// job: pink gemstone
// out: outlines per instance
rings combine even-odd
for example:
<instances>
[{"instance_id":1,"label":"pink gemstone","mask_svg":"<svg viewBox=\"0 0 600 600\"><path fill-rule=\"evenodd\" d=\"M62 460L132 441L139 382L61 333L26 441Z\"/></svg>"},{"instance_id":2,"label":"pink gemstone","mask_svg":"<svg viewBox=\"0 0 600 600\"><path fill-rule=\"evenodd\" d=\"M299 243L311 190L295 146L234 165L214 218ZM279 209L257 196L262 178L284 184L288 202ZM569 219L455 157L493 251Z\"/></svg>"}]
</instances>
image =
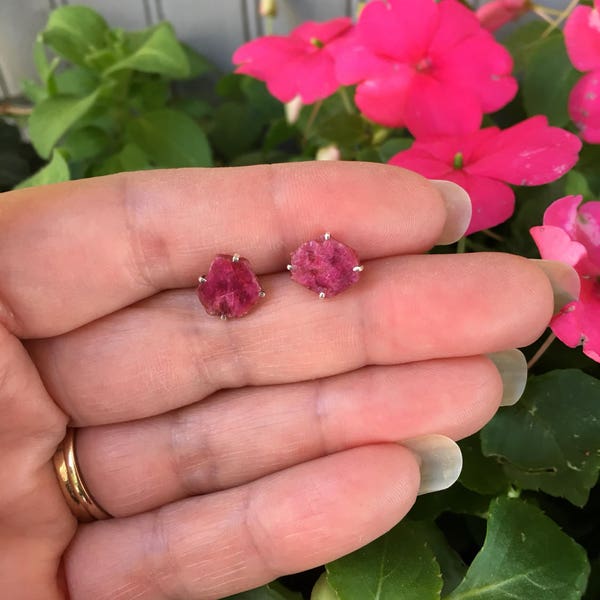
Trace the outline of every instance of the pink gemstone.
<instances>
[{"instance_id":1,"label":"pink gemstone","mask_svg":"<svg viewBox=\"0 0 600 600\"><path fill-rule=\"evenodd\" d=\"M236 260L230 255L219 254L213 259L208 272L204 277L205 281L201 282L197 290L198 297L208 314L224 318L239 317L246 315L261 296L261 287L247 259L235 256Z\"/></svg>"},{"instance_id":2,"label":"pink gemstone","mask_svg":"<svg viewBox=\"0 0 600 600\"><path fill-rule=\"evenodd\" d=\"M303 244L291 254L291 278L298 283L319 294L323 294L327 297L335 296L357 282L360 276L360 272L357 268L360 264L359 258L354 250L346 245L330 237L326 234L322 239L309 241Z\"/></svg>"}]
</instances>

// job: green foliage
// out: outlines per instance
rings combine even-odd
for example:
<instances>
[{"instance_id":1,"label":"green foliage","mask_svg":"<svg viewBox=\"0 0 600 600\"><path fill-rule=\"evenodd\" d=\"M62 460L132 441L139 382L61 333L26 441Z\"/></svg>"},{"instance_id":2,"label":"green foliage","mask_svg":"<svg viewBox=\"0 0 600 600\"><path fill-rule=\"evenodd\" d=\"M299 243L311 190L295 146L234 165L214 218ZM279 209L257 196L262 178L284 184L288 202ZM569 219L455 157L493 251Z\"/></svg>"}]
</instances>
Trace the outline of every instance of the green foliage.
<instances>
[{"instance_id":1,"label":"green foliage","mask_svg":"<svg viewBox=\"0 0 600 600\"><path fill-rule=\"evenodd\" d=\"M483 455L501 457L505 462L504 469L509 479L521 488L543 491L551 495L563 497L578 506L583 506L587 501L590 489L597 483L600 466L600 381L577 370L553 371L537 377L530 377L523 398L514 406L500 410L482 432Z\"/></svg>"},{"instance_id":2,"label":"green foliage","mask_svg":"<svg viewBox=\"0 0 600 600\"><path fill-rule=\"evenodd\" d=\"M381 600L433 600L439 598L443 583L441 578L440 569L433 551L427 543L427 537L423 529L408 521L404 521L389 532L371 544L327 565L328 581L340 600L364 600L368 598L377 598Z\"/></svg>"},{"instance_id":3,"label":"green foliage","mask_svg":"<svg viewBox=\"0 0 600 600\"><path fill-rule=\"evenodd\" d=\"M302 595L289 590L277 582L273 582L265 586L258 588L229 597L224 600L302 600Z\"/></svg>"},{"instance_id":4,"label":"green foliage","mask_svg":"<svg viewBox=\"0 0 600 600\"><path fill-rule=\"evenodd\" d=\"M18 189L67 181L70 179L70 175L68 165L60 150L54 150L50 161L42 168L32 176L19 183L15 188Z\"/></svg>"},{"instance_id":5,"label":"green foliage","mask_svg":"<svg viewBox=\"0 0 600 600\"><path fill-rule=\"evenodd\" d=\"M448 600L476 599L481 600L511 600L515 599L574 600L581 598L586 586L589 566L584 550L563 532L555 523L536 508L517 499L499 498L490 507L485 543L469 568L463 582L448 596Z\"/></svg>"},{"instance_id":6,"label":"green foliage","mask_svg":"<svg viewBox=\"0 0 600 600\"><path fill-rule=\"evenodd\" d=\"M18 127L8 124L0 119L0 192L6 191L11 189L19 182L24 180L34 171L38 168L40 162L32 148L27 144L22 141Z\"/></svg>"}]
</instances>

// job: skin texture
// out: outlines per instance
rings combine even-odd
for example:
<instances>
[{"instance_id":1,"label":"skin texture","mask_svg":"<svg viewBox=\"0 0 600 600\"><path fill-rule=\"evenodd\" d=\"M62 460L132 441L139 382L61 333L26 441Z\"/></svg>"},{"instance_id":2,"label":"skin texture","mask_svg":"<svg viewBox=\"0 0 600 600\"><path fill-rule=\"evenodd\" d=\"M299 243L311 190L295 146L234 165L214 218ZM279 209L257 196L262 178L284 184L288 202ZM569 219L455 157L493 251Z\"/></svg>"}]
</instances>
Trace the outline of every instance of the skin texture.
<instances>
[{"instance_id":1,"label":"skin texture","mask_svg":"<svg viewBox=\"0 0 600 600\"><path fill-rule=\"evenodd\" d=\"M0 477L11 484L0 486L0 590L14 600L216 599L260 585L280 575L310 568L352 551L387 531L409 511L419 488L419 462L401 441L435 432L457 440L478 430L497 410L502 394L501 376L485 354L531 343L545 329L554 308L551 287L546 275L530 261L509 255L421 255L441 237L446 221L445 201L426 179L396 167L355 163L290 165L146 172L106 177L8 193L0 201ZM356 249L366 269L357 286L326 302L290 281L285 269L291 250L327 230ZM224 323L205 314L194 293L195 282L215 254L237 252L250 260L268 295L248 317ZM115 519L78 526L65 505L50 463L68 424L78 427L78 458L90 490Z\"/></svg>"}]
</instances>

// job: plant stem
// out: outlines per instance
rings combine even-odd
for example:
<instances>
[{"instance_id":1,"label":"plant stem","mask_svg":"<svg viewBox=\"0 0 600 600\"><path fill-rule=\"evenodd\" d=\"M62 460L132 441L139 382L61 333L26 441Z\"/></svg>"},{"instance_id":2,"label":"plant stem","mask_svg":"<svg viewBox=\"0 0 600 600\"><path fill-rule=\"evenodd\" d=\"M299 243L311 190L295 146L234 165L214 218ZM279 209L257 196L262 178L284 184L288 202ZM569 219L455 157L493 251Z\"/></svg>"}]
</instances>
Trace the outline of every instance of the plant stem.
<instances>
[{"instance_id":1,"label":"plant stem","mask_svg":"<svg viewBox=\"0 0 600 600\"><path fill-rule=\"evenodd\" d=\"M490 237L495 240L499 241L500 242L504 242L505 238L489 229L486 229L482 230L482 233Z\"/></svg>"},{"instance_id":2,"label":"plant stem","mask_svg":"<svg viewBox=\"0 0 600 600\"><path fill-rule=\"evenodd\" d=\"M264 21L265 25L265 35L271 35L273 34L274 24L274 18L270 16L266 16Z\"/></svg>"},{"instance_id":3,"label":"plant stem","mask_svg":"<svg viewBox=\"0 0 600 600\"><path fill-rule=\"evenodd\" d=\"M346 88L342 86L342 87L339 88L339 92L343 102L345 108L349 115L350 114L354 114L354 108L350 99L347 93Z\"/></svg>"},{"instance_id":4,"label":"plant stem","mask_svg":"<svg viewBox=\"0 0 600 600\"><path fill-rule=\"evenodd\" d=\"M547 29L543 33L541 37L544 38L548 36L553 30L560 26L563 21L568 18L571 13L579 3L579 0L571 0L565 9L561 12ZM535 14L540 14L539 12L534 10Z\"/></svg>"},{"instance_id":5,"label":"plant stem","mask_svg":"<svg viewBox=\"0 0 600 600\"><path fill-rule=\"evenodd\" d=\"M0 103L0 115L17 116L29 116L34 108L26 106L21 106L13 105L9 103Z\"/></svg>"},{"instance_id":6,"label":"plant stem","mask_svg":"<svg viewBox=\"0 0 600 600\"><path fill-rule=\"evenodd\" d=\"M528 369L531 369L538 361L547 350L556 338L556 336L552 331L534 355L527 364Z\"/></svg>"},{"instance_id":7,"label":"plant stem","mask_svg":"<svg viewBox=\"0 0 600 600\"><path fill-rule=\"evenodd\" d=\"M312 127L314 123L318 113L322 105L323 101L319 100L314 104L311 112L307 121L306 127L304 132L304 136L305 140L308 139L309 134Z\"/></svg>"},{"instance_id":8,"label":"plant stem","mask_svg":"<svg viewBox=\"0 0 600 600\"><path fill-rule=\"evenodd\" d=\"M461 254L466 252L467 238L468 237L464 236L457 242L457 247L456 252L457 254Z\"/></svg>"}]
</instances>

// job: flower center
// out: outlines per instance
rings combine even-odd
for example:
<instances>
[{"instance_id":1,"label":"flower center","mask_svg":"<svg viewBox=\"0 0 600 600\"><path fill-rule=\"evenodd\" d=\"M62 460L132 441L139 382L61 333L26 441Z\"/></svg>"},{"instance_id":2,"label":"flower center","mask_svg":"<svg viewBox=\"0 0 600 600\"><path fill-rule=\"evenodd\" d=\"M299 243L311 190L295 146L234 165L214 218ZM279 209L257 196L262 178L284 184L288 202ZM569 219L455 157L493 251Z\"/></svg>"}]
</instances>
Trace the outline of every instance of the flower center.
<instances>
[{"instance_id":1,"label":"flower center","mask_svg":"<svg viewBox=\"0 0 600 600\"><path fill-rule=\"evenodd\" d=\"M323 48L325 44L320 40L317 38L314 37L310 39L310 44L319 49Z\"/></svg>"},{"instance_id":2,"label":"flower center","mask_svg":"<svg viewBox=\"0 0 600 600\"><path fill-rule=\"evenodd\" d=\"M462 169L464 165L464 160L463 153L461 152L457 152L454 157L453 160L453 165L455 169Z\"/></svg>"},{"instance_id":3,"label":"flower center","mask_svg":"<svg viewBox=\"0 0 600 600\"><path fill-rule=\"evenodd\" d=\"M432 66L432 62L430 58L429 57L425 57L421 59L416 63L415 68L418 72L425 72L430 70Z\"/></svg>"}]
</instances>

